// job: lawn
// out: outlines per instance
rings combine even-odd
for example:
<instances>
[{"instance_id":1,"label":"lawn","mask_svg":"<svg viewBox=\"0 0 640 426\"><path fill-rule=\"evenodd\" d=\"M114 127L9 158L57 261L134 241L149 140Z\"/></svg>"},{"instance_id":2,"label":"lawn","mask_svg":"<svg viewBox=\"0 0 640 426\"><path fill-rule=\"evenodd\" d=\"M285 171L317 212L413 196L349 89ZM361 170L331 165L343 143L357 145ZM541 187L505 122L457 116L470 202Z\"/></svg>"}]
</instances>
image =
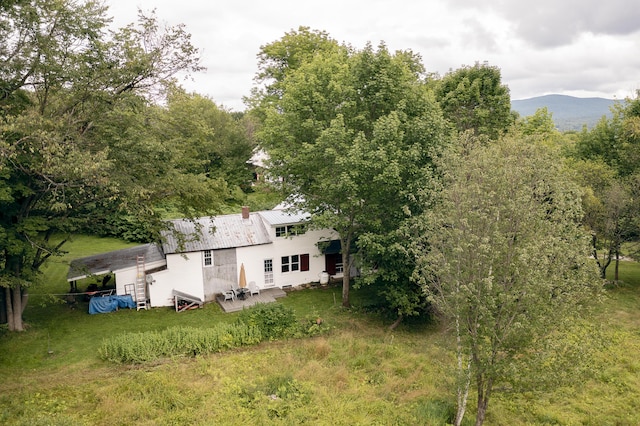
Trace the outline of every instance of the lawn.
<instances>
[{"instance_id":1,"label":"lawn","mask_svg":"<svg viewBox=\"0 0 640 426\"><path fill-rule=\"evenodd\" d=\"M340 289L336 287L291 292L279 302L293 308L298 316L320 315L332 331L317 338L277 341L209 356L168 359L158 363L132 366L111 364L99 359L97 350L104 338L125 332L159 330L176 325L203 327L235 319L236 314L224 314L216 304L207 304L206 308L179 313L168 307L148 311L122 310L109 314L89 315L84 301L74 309L46 295L66 292L68 288L65 277L69 258L125 247L120 241L78 236L68 245L69 255L52 263L45 270L45 284L33 290L25 315L28 331L18 334L2 333L0 344L0 423L12 425L97 425L249 424L378 425L443 425L453 409L451 342L446 333L435 325L414 323L389 332L388 321L361 308L367 299L366 289L353 292L355 308L348 311L340 308ZM609 344L599 350L591 378L577 386L543 394L496 395L490 404L487 425L551 424L640 425L640 268L637 263L623 262L620 282L608 290L609 296L593 326L604 324ZM470 422L474 409L472 403L468 417Z\"/></svg>"}]
</instances>

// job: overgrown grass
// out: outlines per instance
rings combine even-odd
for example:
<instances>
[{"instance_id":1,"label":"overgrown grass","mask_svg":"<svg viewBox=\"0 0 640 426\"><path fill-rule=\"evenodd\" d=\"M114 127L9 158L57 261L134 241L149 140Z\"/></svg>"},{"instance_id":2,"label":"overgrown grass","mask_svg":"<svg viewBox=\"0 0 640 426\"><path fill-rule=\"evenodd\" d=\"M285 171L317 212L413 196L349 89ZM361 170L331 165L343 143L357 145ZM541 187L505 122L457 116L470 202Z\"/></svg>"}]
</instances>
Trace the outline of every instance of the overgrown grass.
<instances>
[{"instance_id":1,"label":"overgrown grass","mask_svg":"<svg viewBox=\"0 0 640 426\"><path fill-rule=\"evenodd\" d=\"M124 310L104 315L88 315L86 303L72 310L65 304L40 304L34 294L67 290L62 263L56 263L47 268L49 281L40 289L31 291L34 295L24 316L30 328L22 334L3 334L0 339L0 424L13 425L108 425L147 424L244 425L248 424L381 425L442 425L450 422L454 411L452 342L444 331L433 325L405 325L390 333L387 321L362 309L342 310L339 287L289 292L279 303L294 310L297 318L323 318L323 324L333 330L330 334L306 339L276 340L214 354L157 359L153 364L119 365L100 359L98 349L105 338L130 333L164 332L176 326L201 330L238 321L240 314L224 314L215 303L204 308L180 313L166 307L147 311ZM610 344L598 351L595 365L605 366L593 371L590 379L573 387L542 394L496 394L490 405L487 425L583 424L588 425L639 425L640 419L640 269L637 263L623 262L620 283L608 289L609 297L596 322L604 325ZM70 244L71 257L119 248L123 244L82 237ZM368 303L367 288L353 292L355 307ZM471 394L467 425L475 411Z\"/></svg>"}]
</instances>

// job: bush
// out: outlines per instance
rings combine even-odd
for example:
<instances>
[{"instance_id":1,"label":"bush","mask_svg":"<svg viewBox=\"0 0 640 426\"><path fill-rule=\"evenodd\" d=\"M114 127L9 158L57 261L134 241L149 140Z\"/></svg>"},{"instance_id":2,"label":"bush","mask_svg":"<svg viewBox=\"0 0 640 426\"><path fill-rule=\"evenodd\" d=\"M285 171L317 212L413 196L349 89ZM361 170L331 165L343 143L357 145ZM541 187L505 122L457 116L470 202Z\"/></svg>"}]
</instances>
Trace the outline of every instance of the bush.
<instances>
[{"instance_id":1,"label":"bush","mask_svg":"<svg viewBox=\"0 0 640 426\"><path fill-rule=\"evenodd\" d=\"M160 332L154 331L124 334L104 340L99 350L99 355L102 359L118 363L141 363L154 361L160 358L178 356L197 356L226 350L237 347L257 344L264 340L272 340L289 337L303 337L316 335L325 331L321 320L315 315L300 322L297 321L293 309L280 304L259 304L252 308L241 312L236 322L232 324L220 323L211 328L172 327Z\"/></svg>"},{"instance_id":2,"label":"bush","mask_svg":"<svg viewBox=\"0 0 640 426\"><path fill-rule=\"evenodd\" d=\"M99 354L102 359L118 363L140 363L153 361L163 357L182 356L194 356L223 351L231 348L259 343L262 337L258 328L244 324L226 324L222 323L212 328L204 329L189 327L172 327L160 332L128 333L104 340L99 350Z\"/></svg>"},{"instance_id":3,"label":"bush","mask_svg":"<svg viewBox=\"0 0 640 426\"><path fill-rule=\"evenodd\" d=\"M242 311L239 316L237 323L258 328L264 340L274 340L280 338L294 336L297 330L297 321L293 309L278 303L273 303L269 304L256 304L253 308Z\"/></svg>"}]
</instances>

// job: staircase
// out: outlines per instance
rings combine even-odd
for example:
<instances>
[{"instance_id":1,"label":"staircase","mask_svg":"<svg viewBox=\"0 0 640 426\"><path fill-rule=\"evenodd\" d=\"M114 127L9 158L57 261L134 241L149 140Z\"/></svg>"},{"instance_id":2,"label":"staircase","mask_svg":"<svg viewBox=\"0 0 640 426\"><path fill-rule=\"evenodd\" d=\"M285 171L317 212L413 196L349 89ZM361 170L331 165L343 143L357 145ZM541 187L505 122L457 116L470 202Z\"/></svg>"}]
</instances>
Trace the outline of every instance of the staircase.
<instances>
[{"instance_id":1,"label":"staircase","mask_svg":"<svg viewBox=\"0 0 640 426\"><path fill-rule=\"evenodd\" d=\"M143 255L138 255L136 264L137 270L135 286L135 298L137 310L144 309L148 309L147 301L146 288L146 284L145 261Z\"/></svg>"}]
</instances>

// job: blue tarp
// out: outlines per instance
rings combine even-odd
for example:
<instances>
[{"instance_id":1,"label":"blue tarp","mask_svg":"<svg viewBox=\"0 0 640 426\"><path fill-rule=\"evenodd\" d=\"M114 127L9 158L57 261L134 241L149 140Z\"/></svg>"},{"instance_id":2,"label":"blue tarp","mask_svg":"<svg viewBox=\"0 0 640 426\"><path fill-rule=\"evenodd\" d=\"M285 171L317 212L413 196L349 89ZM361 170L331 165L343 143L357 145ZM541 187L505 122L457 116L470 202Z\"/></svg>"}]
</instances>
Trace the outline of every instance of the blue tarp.
<instances>
[{"instance_id":1,"label":"blue tarp","mask_svg":"<svg viewBox=\"0 0 640 426\"><path fill-rule=\"evenodd\" d=\"M91 298L89 304L89 313L91 314L112 312L118 310L118 308L128 308L132 309L136 307L131 295L122 295L124 296L112 295L114 296L94 297Z\"/></svg>"}]
</instances>

